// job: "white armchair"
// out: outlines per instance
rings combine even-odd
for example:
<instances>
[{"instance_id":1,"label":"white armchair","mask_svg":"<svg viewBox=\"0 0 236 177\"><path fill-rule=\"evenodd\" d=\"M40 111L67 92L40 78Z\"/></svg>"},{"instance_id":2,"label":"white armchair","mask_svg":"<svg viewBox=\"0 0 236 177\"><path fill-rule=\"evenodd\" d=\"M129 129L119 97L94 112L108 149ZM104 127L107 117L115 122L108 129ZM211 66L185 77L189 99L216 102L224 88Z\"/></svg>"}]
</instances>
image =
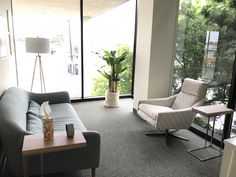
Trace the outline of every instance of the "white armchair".
<instances>
[{"instance_id":1,"label":"white armchair","mask_svg":"<svg viewBox=\"0 0 236 177\"><path fill-rule=\"evenodd\" d=\"M189 129L195 117L195 113L192 111L192 107L202 105L208 88L208 84L204 82L195 80L188 78L186 78L183 83L180 93L166 98L162 98L143 100L139 101L137 114L143 119L150 123L154 127L159 130L163 131L166 136L166 144L169 144L169 136L173 136L180 139L187 140L186 138L180 137L173 134L176 130L182 129ZM155 133L147 134L145 135L160 135ZM173 129L175 130L171 132Z\"/></svg>"}]
</instances>

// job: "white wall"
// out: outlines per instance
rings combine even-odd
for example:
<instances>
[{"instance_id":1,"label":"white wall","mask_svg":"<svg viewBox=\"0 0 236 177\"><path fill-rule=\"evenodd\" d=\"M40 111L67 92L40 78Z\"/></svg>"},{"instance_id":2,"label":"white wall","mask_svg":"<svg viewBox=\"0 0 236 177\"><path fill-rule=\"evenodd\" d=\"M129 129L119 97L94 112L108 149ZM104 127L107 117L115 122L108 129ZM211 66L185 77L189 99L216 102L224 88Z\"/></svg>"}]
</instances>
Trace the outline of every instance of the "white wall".
<instances>
[{"instance_id":1,"label":"white wall","mask_svg":"<svg viewBox=\"0 0 236 177\"><path fill-rule=\"evenodd\" d=\"M134 93L134 108L137 109L137 105L139 100L143 99L159 97L164 97L169 96L171 87L172 71L173 59L175 48L175 38L179 4L179 0L138 0L138 21L137 38L136 57L135 70Z\"/></svg>"},{"instance_id":2,"label":"white wall","mask_svg":"<svg viewBox=\"0 0 236 177\"><path fill-rule=\"evenodd\" d=\"M4 90L11 86L15 83L13 78L15 77L14 63L14 59L13 56L9 55L5 58L4 59L0 59L0 96ZM11 1L9 0L1 0L0 3L0 12L5 18L6 20L6 10L8 10L11 14ZM7 43L8 52L9 54L9 44ZM7 26L6 27L7 29ZM8 43L8 40L7 41Z\"/></svg>"},{"instance_id":3,"label":"white wall","mask_svg":"<svg viewBox=\"0 0 236 177\"><path fill-rule=\"evenodd\" d=\"M136 108L137 101L141 99L142 98L146 98L148 93L149 83L149 76L151 51L152 31L153 12L153 8L154 0L147 0L149 1L142 0L138 0L138 20L137 29L136 54L135 69L134 90L134 108Z\"/></svg>"}]
</instances>

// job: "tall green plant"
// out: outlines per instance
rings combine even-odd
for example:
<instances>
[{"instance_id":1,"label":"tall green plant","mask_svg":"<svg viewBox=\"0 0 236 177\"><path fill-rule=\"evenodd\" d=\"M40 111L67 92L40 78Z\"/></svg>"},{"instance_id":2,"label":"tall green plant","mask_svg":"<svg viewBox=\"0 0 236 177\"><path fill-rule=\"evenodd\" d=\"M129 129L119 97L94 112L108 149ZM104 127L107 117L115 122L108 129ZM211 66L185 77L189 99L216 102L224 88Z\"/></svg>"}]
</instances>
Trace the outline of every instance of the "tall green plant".
<instances>
[{"instance_id":1,"label":"tall green plant","mask_svg":"<svg viewBox=\"0 0 236 177\"><path fill-rule=\"evenodd\" d=\"M119 45L116 50L118 55L120 55L125 52L127 52L127 56L126 61L125 59L123 63L122 61L123 66L126 66L127 68L124 72L119 75L120 81L119 79L118 85L119 93L122 94L129 94L131 93L132 85L132 74L133 58L133 54L128 44L121 44L123 45ZM108 87L109 83L108 84L107 79L100 74L98 77L94 78L93 79L93 83L92 96L103 96Z\"/></svg>"},{"instance_id":2,"label":"tall green plant","mask_svg":"<svg viewBox=\"0 0 236 177\"><path fill-rule=\"evenodd\" d=\"M109 82L109 92L113 93L117 93L118 89L117 91L118 82L120 79L120 74L124 72L127 68L128 67L124 66L124 62L127 58L128 53L125 50L123 53L119 54L118 52L114 51L108 51L104 50L104 55L100 58L106 62L106 66L103 66L101 69L97 70L98 72L102 74L102 76L108 80ZM104 70L104 68L107 68L107 70Z\"/></svg>"}]
</instances>

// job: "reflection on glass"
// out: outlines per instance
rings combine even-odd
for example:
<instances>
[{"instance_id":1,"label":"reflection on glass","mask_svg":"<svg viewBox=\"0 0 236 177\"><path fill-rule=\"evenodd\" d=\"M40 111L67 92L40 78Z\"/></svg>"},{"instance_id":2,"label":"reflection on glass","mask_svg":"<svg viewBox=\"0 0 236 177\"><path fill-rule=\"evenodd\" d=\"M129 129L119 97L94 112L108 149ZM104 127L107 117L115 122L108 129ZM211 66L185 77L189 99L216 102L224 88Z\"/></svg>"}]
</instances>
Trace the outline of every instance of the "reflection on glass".
<instances>
[{"instance_id":1,"label":"reflection on glass","mask_svg":"<svg viewBox=\"0 0 236 177\"><path fill-rule=\"evenodd\" d=\"M13 0L14 22L16 41L16 48L18 72L19 86L27 90L30 90L35 58L35 54L26 53L25 48L25 37L42 37L50 39L50 54L42 54L42 62L45 81L46 91L48 92L65 90L69 92L71 97L81 97L81 70L80 53L81 49L80 44L80 1L74 1L69 5L52 1L33 1L29 4L25 5L24 0ZM32 90L34 92L40 92L39 71L36 69L34 86Z\"/></svg>"},{"instance_id":2,"label":"reflection on glass","mask_svg":"<svg viewBox=\"0 0 236 177\"><path fill-rule=\"evenodd\" d=\"M227 105L230 85L232 75L235 47L235 34L236 32L234 26L236 19L235 12L236 14L236 4L231 0L227 1L219 1L209 0L205 1L191 0L181 0L179 9L178 24L176 47L172 88L173 93L177 93L179 90L183 79L187 77L206 81L210 84L207 95L207 99L205 104L222 104ZM204 128L207 124L206 119L198 115L197 116L194 123ZM217 117L216 127L216 131L220 133L224 123L224 117ZM235 125L234 122L232 128L234 129ZM211 126L212 122L210 122Z\"/></svg>"}]
</instances>

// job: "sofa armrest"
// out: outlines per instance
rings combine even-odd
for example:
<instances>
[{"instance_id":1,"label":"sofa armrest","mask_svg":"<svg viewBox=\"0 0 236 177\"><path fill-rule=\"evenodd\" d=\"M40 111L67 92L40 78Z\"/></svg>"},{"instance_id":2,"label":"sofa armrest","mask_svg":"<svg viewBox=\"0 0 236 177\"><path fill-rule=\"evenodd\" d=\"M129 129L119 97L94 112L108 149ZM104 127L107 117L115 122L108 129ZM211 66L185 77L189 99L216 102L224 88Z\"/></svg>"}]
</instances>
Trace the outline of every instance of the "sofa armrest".
<instances>
[{"instance_id":1,"label":"sofa armrest","mask_svg":"<svg viewBox=\"0 0 236 177\"><path fill-rule=\"evenodd\" d=\"M83 153L85 156L85 158L84 163L89 163L88 166L90 166L90 168L97 168L99 166L100 158L100 134L98 132L94 131L84 131L86 132L82 132L85 138L87 143L87 147L84 150L86 151ZM86 165L86 164L82 164L85 165Z\"/></svg>"},{"instance_id":2,"label":"sofa armrest","mask_svg":"<svg viewBox=\"0 0 236 177\"><path fill-rule=\"evenodd\" d=\"M188 129L191 125L194 119L196 114L192 111L192 108L185 108L187 109L182 109L174 110L170 112L165 112L159 113L157 122L156 123L156 128L163 129Z\"/></svg>"},{"instance_id":3,"label":"sofa armrest","mask_svg":"<svg viewBox=\"0 0 236 177\"><path fill-rule=\"evenodd\" d=\"M31 93L31 99L35 101L39 104L41 105L43 102L48 101L49 101L49 104L67 103L70 103L70 99L69 94L67 91L62 91L58 92L44 93Z\"/></svg>"},{"instance_id":4,"label":"sofa armrest","mask_svg":"<svg viewBox=\"0 0 236 177\"><path fill-rule=\"evenodd\" d=\"M171 106L173 103L177 95L174 95L169 97L163 98L157 98L144 100L140 100L138 104L149 104L161 106L171 107Z\"/></svg>"},{"instance_id":5,"label":"sofa armrest","mask_svg":"<svg viewBox=\"0 0 236 177\"><path fill-rule=\"evenodd\" d=\"M20 176L21 176L22 172L22 148L24 137L25 135L29 135L30 133L24 130L20 131L13 128L12 127L11 131L8 131L7 135L2 136L2 138L3 148L4 148L7 159L7 164L9 169L13 175L17 177Z\"/></svg>"}]
</instances>

